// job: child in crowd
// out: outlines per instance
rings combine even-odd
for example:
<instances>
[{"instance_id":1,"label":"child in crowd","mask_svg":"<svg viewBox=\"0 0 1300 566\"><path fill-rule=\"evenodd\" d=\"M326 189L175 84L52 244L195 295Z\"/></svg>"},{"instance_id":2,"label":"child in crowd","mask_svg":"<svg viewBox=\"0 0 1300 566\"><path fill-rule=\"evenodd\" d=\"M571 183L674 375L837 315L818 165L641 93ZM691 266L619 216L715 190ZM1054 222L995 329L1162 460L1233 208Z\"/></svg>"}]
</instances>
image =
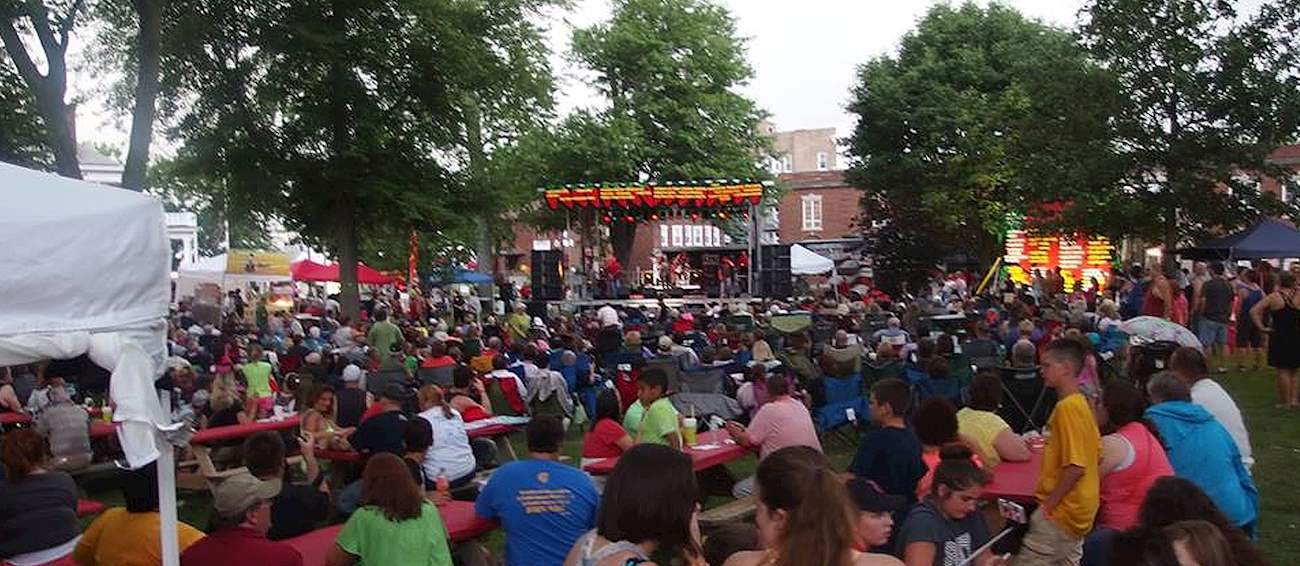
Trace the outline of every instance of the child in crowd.
<instances>
[{"instance_id":1,"label":"child in crowd","mask_svg":"<svg viewBox=\"0 0 1300 566\"><path fill-rule=\"evenodd\" d=\"M907 427L904 419L911 407L911 389L903 380L890 378L879 381L872 387L870 397L870 417L879 428L868 433L863 439L857 452L848 469L854 476L874 482L887 494L902 496L908 504L916 501L915 489L918 482L927 472L922 457L922 445L914 432Z\"/></svg>"},{"instance_id":2,"label":"child in crowd","mask_svg":"<svg viewBox=\"0 0 1300 566\"><path fill-rule=\"evenodd\" d=\"M940 453L941 460L934 471L933 482L925 499L908 513L900 531L899 548L907 566L956 566L969 563L975 566L988 566L1004 562L987 550L977 555L973 553L990 540L990 534L978 507L984 487L989 481L988 476L972 459L973 455L969 448L961 444L950 444L943 447Z\"/></svg>"},{"instance_id":3,"label":"child in crowd","mask_svg":"<svg viewBox=\"0 0 1300 566\"><path fill-rule=\"evenodd\" d=\"M1045 385L1054 389L1059 399L1048 421L1049 432L1035 495L1040 505L1031 517L1029 529L1014 563L1018 566L1065 565L1077 566L1081 561L1083 537L1092 527L1099 506L1100 462L1100 434L1090 406L1079 390L1078 375L1084 365L1084 350L1078 342L1060 338L1047 345L1042 358L1042 373Z\"/></svg>"},{"instance_id":4,"label":"child in crowd","mask_svg":"<svg viewBox=\"0 0 1300 566\"><path fill-rule=\"evenodd\" d=\"M638 397L641 405L645 408L637 429L637 443L665 444L678 449L683 446L680 430L678 413L667 397L668 383L667 374L660 368L648 368L641 373L638 380Z\"/></svg>"}]
</instances>

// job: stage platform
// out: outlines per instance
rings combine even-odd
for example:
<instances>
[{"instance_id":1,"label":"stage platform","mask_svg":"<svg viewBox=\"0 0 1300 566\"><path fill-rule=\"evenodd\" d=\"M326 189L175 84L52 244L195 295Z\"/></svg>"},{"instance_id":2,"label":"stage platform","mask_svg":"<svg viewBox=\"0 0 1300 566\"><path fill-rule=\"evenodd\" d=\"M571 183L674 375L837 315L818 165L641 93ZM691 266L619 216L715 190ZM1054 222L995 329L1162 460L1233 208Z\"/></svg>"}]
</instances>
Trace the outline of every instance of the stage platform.
<instances>
[{"instance_id":1,"label":"stage platform","mask_svg":"<svg viewBox=\"0 0 1300 566\"><path fill-rule=\"evenodd\" d=\"M549 301L549 303L567 312L598 308L606 304L628 308L637 308L642 306L653 308L660 304L661 299L648 297L639 299L601 299L579 300ZM745 305L749 307L751 312L766 299L759 298L720 298L701 296L689 296L678 298L662 298L663 304L669 307L676 308L684 306L696 306L705 307L715 305Z\"/></svg>"}]
</instances>

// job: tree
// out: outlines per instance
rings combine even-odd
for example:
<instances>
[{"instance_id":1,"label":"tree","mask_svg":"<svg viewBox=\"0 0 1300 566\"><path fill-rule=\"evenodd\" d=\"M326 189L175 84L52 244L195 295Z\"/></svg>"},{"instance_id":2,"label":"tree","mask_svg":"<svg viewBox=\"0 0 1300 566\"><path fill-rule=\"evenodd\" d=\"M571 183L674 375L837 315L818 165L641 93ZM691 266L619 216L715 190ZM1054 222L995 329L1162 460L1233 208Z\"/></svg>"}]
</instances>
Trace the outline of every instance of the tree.
<instances>
[{"instance_id":1,"label":"tree","mask_svg":"<svg viewBox=\"0 0 1300 566\"><path fill-rule=\"evenodd\" d=\"M987 265L996 257L1008 214L1025 214L1033 205L1098 190L1112 182L1118 169L1108 145L1111 135L1107 120L1119 94L1106 72L1086 60L1086 55L1067 32L1025 18L1013 9L995 3L985 8L969 3L956 7L936 5L902 41L897 54L878 57L861 66L849 108L859 119L848 145L853 162L846 176L851 183L868 191L864 204L868 248L874 255L888 257L902 269L901 280L915 279L948 254L966 254Z\"/></svg>"},{"instance_id":2,"label":"tree","mask_svg":"<svg viewBox=\"0 0 1300 566\"><path fill-rule=\"evenodd\" d=\"M745 58L744 42L736 34L735 23L728 11L707 0L615 0L611 21L574 32L572 57L595 73L595 83L609 100L609 108L598 115L581 114L565 122L557 143L558 159L576 168L557 172L550 182L642 180L666 181L719 178L758 178L766 175L757 164L769 145L757 127L764 114L753 102L735 91L754 75ZM615 257L626 266L635 236L635 224L614 223L610 228ZM612 158L625 160L613 162L590 161L586 159Z\"/></svg>"},{"instance_id":3,"label":"tree","mask_svg":"<svg viewBox=\"0 0 1300 566\"><path fill-rule=\"evenodd\" d=\"M44 127L39 114L35 107L36 103L16 72L5 59L0 58L0 161L31 167L45 167L49 160L49 152L44 135Z\"/></svg>"},{"instance_id":4,"label":"tree","mask_svg":"<svg viewBox=\"0 0 1300 566\"><path fill-rule=\"evenodd\" d=\"M175 135L183 141L177 157L192 166L217 172L230 193L280 217L308 242L334 251L341 264L343 312L357 313L356 261L367 236L388 237L417 226L460 226L485 205L464 181L473 177L464 168L466 111L479 111L481 124L495 117L495 106L483 104L467 108L464 97L475 94L507 108L509 99L494 89L477 90L480 74L502 66L498 44L489 43L507 18L506 7L521 21L545 4L537 0L416 2L398 0L262 3L203 0L177 16L176 34L167 36L166 52L185 73L161 79L176 100L192 97L193 104L163 104L176 121Z\"/></svg>"},{"instance_id":5,"label":"tree","mask_svg":"<svg viewBox=\"0 0 1300 566\"><path fill-rule=\"evenodd\" d=\"M46 142L53 156L56 171L63 176L81 178L74 129L69 108L65 100L67 88L67 67L66 56L69 38L85 8L85 0L0 0L0 41L13 64L35 101L35 105L44 125ZM29 33L35 36L40 47L46 70L42 73L23 40L23 36Z\"/></svg>"},{"instance_id":6,"label":"tree","mask_svg":"<svg viewBox=\"0 0 1300 566\"><path fill-rule=\"evenodd\" d=\"M1295 2L1264 3L1255 15L1238 14L1234 3L1214 0L1095 0L1087 9L1081 33L1084 46L1116 77L1125 96L1117 108L1114 147L1128 161L1123 180L1080 211L1093 219L1112 217L1121 207L1142 220L1127 227L1130 231L1174 248L1188 239L1236 227L1261 214L1296 214L1296 207L1259 194L1250 176L1281 173L1265 159L1277 146L1294 141L1300 124L1300 93L1294 35L1300 25Z\"/></svg>"}]
</instances>

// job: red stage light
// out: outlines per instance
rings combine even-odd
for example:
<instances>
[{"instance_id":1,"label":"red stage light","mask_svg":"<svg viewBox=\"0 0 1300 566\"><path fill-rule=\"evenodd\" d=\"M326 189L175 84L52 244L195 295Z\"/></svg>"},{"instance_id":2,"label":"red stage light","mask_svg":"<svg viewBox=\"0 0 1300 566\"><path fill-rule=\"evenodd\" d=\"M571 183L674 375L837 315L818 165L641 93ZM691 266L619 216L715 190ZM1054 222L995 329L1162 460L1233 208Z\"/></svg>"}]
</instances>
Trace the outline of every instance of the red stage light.
<instances>
[{"instance_id":1,"label":"red stage light","mask_svg":"<svg viewBox=\"0 0 1300 566\"><path fill-rule=\"evenodd\" d=\"M625 219L626 222L631 223L635 222L635 221L634 217L630 216L626 216Z\"/></svg>"},{"instance_id":2,"label":"red stage light","mask_svg":"<svg viewBox=\"0 0 1300 566\"><path fill-rule=\"evenodd\" d=\"M609 216L605 216L601 219L604 223L608 223L612 222L612 218Z\"/></svg>"}]
</instances>

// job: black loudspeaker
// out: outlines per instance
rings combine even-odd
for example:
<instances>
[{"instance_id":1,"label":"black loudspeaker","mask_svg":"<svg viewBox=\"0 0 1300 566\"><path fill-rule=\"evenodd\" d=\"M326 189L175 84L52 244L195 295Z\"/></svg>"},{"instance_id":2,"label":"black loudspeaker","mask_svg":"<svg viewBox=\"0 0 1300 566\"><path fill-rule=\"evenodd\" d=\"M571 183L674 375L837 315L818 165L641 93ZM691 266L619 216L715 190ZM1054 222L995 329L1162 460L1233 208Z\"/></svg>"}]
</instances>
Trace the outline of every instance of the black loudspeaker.
<instances>
[{"instance_id":1,"label":"black loudspeaker","mask_svg":"<svg viewBox=\"0 0 1300 566\"><path fill-rule=\"evenodd\" d=\"M534 250L531 256L531 278L532 300L549 301L563 300L564 290L563 275L561 271L561 251L542 251Z\"/></svg>"},{"instance_id":2,"label":"black loudspeaker","mask_svg":"<svg viewBox=\"0 0 1300 566\"><path fill-rule=\"evenodd\" d=\"M548 318L548 302L543 300L532 300L527 303L527 312L530 317L539 317L545 320Z\"/></svg>"},{"instance_id":3,"label":"black loudspeaker","mask_svg":"<svg viewBox=\"0 0 1300 566\"><path fill-rule=\"evenodd\" d=\"M767 245L761 247L760 252L759 295L763 297L782 299L790 297L792 293L790 245Z\"/></svg>"}]
</instances>

